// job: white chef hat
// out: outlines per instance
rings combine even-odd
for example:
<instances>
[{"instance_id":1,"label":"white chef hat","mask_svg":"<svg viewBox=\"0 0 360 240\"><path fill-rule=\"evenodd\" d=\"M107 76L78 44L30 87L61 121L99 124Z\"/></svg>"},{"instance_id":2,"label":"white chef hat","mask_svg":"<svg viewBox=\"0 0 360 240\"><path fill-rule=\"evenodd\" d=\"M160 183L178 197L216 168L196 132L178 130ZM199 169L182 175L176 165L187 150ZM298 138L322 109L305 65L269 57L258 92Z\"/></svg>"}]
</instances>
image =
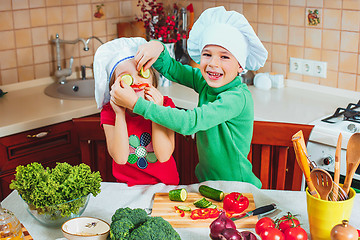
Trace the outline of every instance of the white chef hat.
<instances>
[{"instance_id":1,"label":"white chef hat","mask_svg":"<svg viewBox=\"0 0 360 240\"><path fill-rule=\"evenodd\" d=\"M100 46L97 50L94 57L93 67L95 83L95 99L97 103L97 107L100 109L104 105L110 101L110 96L109 83L113 73L118 64L126 60L134 58L139 46L147 42L144 38L136 37L133 38L121 38L110 41Z\"/></svg>"},{"instance_id":2,"label":"white chef hat","mask_svg":"<svg viewBox=\"0 0 360 240\"><path fill-rule=\"evenodd\" d=\"M252 70L257 70L265 64L268 55L267 51L244 16L236 11L228 11L222 6L220 7L216 7L205 10L194 24L190 32L187 44L188 48L188 52L190 56L195 62L199 63L200 61L202 51L205 46L210 44L222 46L233 54L243 69Z\"/></svg>"}]
</instances>

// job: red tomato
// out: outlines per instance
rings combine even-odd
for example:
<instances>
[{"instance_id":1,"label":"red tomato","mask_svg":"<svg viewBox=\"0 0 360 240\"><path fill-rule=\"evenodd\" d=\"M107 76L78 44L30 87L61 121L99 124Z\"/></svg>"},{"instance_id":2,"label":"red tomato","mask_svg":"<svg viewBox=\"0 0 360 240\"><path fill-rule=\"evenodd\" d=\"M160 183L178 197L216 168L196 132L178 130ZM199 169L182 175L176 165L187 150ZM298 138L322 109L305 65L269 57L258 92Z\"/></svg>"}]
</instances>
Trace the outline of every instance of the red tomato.
<instances>
[{"instance_id":1,"label":"red tomato","mask_svg":"<svg viewBox=\"0 0 360 240\"><path fill-rule=\"evenodd\" d=\"M270 228L275 228L275 224L273 220L271 218L267 217L264 217L259 220L258 221L256 224L255 229L256 233L260 235L265 229Z\"/></svg>"},{"instance_id":2,"label":"red tomato","mask_svg":"<svg viewBox=\"0 0 360 240\"><path fill-rule=\"evenodd\" d=\"M275 228L268 228L261 232L260 236L262 240L285 240L284 232L283 234L279 229Z\"/></svg>"},{"instance_id":3,"label":"red tomato","mask_svg":"<svg viewBox=\"0 0 360 240\"><path fill-rule=\"evenodd\" d=\"M277 227L283 232L287 229L291 227L295 227L299 225L300 223L298 219L289 212L288 213L288 214L284 216L277 220L276 221Z\"/></svg>"},{"instance_id":4,"label":"red tomato","mask_svg":"<svg viewBox=\"0 0 360 240\"><path fill-rule=\"evenodd\" d=\"M302 228L303 227L297 226L299 227L289 228L284 231L284 233L286 240L307 240L308 238L306 231Z\"/></svg>"}]
</instances>

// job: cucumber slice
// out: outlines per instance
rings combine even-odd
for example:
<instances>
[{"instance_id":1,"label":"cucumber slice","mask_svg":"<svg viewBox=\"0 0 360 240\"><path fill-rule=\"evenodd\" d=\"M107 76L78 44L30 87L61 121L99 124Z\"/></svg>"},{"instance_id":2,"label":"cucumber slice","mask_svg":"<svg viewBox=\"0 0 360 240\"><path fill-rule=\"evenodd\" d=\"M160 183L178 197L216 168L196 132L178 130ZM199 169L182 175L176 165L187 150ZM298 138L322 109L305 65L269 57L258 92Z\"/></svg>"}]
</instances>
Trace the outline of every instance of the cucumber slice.
<instances>
[{"instance_id":1,"label":"cucumber slice","mask_svg":"<svg viewBox=\"0 0 360 240\"><path fill-rule=\"evenodd\" d=\"M182 202L186 201L187 197L187 193L186 189L183 188L181 189L170 190L169 193L169 199L172 201L182 201Z\"/></svg>"},{"instance_id":2,"label":"cucumber slice","mask_svg":"<svg viewBox=\"0 0 360 240\"><path fill-rule=\"evenodd\" d=\"M225 195L223 191L215 189L205 185L200 185L199 187L199 191L202 195L206 197L217 201L221 201L223 200Z\"/></svg>"},{"instance_id":3,"label":"cucumber slice","mask_svg":"<svg viewBox=\"0 0 360 240\"><path fill-rule=\"evenodd\" d=\"M133 84L133 79L131 75L127 74L126 74L122 76L121 77L121 81L130 86Z\"/></svg>"},{"instance_id":4,"label":"cucumber slice","mask_svg":"<svg viewBox=\"0 0 360 240\"><path fill-rule=\"evenodd\" d=\"M140 71L140 75L144 78L149 78L150 76L150 71L148 68L145 72L143 69L143 66Z\"/></svg>"},{"instance_id":5,"label":"cucumber slice","mask_svg":"<svg viewBox=\"0 0 360 240\"><path fill-rule=\"evenodd\" d=\"M190 213L191 209L191 208L187 206L181 205L177 206L178 209L185 211L189 211Z\"/></svg>"},{"instance_id":6,"label":"cucumber slice","mask_svg":"<svg viewBox=\"0 0 360 240\"><path fill-rule=\"evenodd\" d=\"M218 207L216 205L212 204L207 208L211 208L216 209Z\"/></svg>"},{"instance_id":7,"label":"cucumber slice","mask_svg":"<svg viewBox=\"0 0 360 240\"><path fill-rule=\"evenodd\" d=\"M203 199L200 199L196 201L193 203L196 207L201 208L206 208L212 205L212 203L206 199L205 198L201 198Z\"/></svg>"}]
</instances>

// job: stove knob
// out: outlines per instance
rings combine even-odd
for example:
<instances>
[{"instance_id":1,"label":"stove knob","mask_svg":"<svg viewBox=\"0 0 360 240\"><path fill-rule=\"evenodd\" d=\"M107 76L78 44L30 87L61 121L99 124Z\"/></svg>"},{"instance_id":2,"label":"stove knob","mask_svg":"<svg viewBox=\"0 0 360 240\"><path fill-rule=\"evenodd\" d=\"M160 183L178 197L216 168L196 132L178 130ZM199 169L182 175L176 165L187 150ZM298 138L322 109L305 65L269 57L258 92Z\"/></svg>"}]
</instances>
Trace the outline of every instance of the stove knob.
<instances>
[{"instance_id":1,"label":"stove knob","mask_svg":"<svg viewBox=\"0 0 360 240\"><path fill-rule=\"evenodd\" d=\"M355 124L352 123L348 125L347 128L349 132L354 133L358 131L357 126L356 128Z\"/></svg>"},{"instance_id":2,"label":"stove knob","mask_svg":"<svg viewBox=\"0 0 360 240\"><path fill-rule=\"evenodd\" d=\"M333 158L330 156L326 157L323 159L324 166L325 165L329 165L333 163Z\"/></svg>"}]
</instances>

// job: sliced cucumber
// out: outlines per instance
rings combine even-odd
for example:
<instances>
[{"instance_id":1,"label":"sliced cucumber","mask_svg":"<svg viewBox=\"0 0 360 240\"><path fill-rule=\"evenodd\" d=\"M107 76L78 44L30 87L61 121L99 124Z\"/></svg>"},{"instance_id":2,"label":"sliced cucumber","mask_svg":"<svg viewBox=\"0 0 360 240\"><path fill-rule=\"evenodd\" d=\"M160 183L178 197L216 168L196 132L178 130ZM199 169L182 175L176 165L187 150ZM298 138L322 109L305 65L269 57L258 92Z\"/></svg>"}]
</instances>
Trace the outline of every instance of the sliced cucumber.
<instances>
[{"instance_id":1,"label":"sliced cucumber","mask_svg":"<svg viewBox=\"0 0 360 240\"><path fill-rule=\"evenodd\" d=\"M131 75L130 74L126 74L122 76L121 77L121 81L130 86L133 84L133 79Z\"/></svg>"},{"instance_id":2,"label":"sliced cucumber","mask_svg":"<svg viewBox=\"0 0 360 240\"><path fill-rule=\"evenodd\" d=\"M191 211L191 208L187 206L181 205L177 206L178 209L185 211Z\"/></svg>"},{"instance_id":3,"label":"sliced cucumber","mask_svg":"<svg viewBox=\"0 0 360 240\"><path fill-rule=\"evenodd\" d=\"M169 193L169 199L173 201L179 201L183 202L186 201L187 197L187 193L186 189L183 188L181 189L170 190Z\"/></svg>"},{"instance_id":4,"label":"sliced cucumber","mask_svg":"<svg viewBox=\"0 0 360 240\"><path fill-rule=\"evenodd\" d=\"M199 187L199 191L202 195L206 197L217 201L221 201L223 200L225 195L223 191L216 189L210 187L205 185L200 185Z\"/></svg>"},{"instance_id":5,"label":"sliced cucumber","mask_svg":"<svg viewBox=\"0 0 360 240\"><path fill-rule=\"evenodd\" d=\"M148 68L145 72L143 68L143 66L140 71L140 75L144 78L149 78L150 76L150 71Z\"/></svg>"},{"instance_id":6,"label":"sliced cucumber","mask_svg":"<svg viewBox=\"0 0 360 240\"><path fill-rule=\"evenodd\" d=\"M218 207L214 204L212 204L207 208L211 208L216 209Z\"/></svg>"},{"instance_id":7,"label":"sliced cucumber","mask_svg":"<svg viewBox=\"0 0 360 240\"><path fill-rule=\"evenodd\" d=\"M212 203L205 198L201 198L203 199L200 199L196 201L193 203L196 207L201 208L206 208L212 205Z\"/></svg>"}]
</instances>

